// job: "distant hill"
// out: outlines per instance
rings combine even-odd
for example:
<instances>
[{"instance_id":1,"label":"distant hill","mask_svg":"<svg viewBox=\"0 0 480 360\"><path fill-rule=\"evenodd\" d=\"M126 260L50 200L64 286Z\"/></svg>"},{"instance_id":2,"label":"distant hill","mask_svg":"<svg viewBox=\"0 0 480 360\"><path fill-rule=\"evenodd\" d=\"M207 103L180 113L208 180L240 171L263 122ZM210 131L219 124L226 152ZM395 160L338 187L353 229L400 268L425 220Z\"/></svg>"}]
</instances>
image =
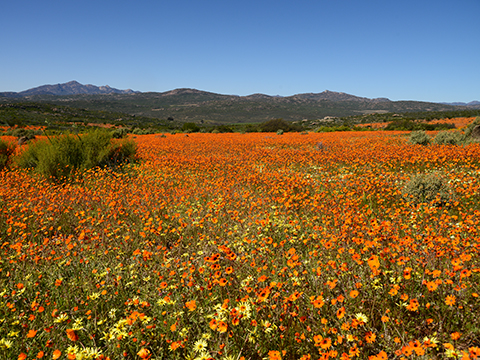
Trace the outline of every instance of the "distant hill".
<instances>
[{"instance_id":1,"label":"distant hill","mask_svg":"<svg viewBox=\"0 0 480 360\"><path fill-rule=\"evenodd\" d=\"M83 85L76 81L71 81L63 84L49 85L45 85L19 92L6 92L0 93L1 96L8 97L22 97L40 95L46 95L63 96L67 95L90 94L128 94L139 93L132 90L121 90L113 88L107 85L98 87L93 85Z\"/></svg>"},{"instance_id":2,"label":"distant hill","mask_svg":"<svg viewBox=\"0 0 480 360\"><path fill-rule=\"evenodd\" d=\"M480 110L480 101L472 101L468 103L462 102L455 102L449 103L443 102L440 104L444 104L456 106L464 106L474 108L479 108Z\"/></svg>"},{"instance_id":3,"label":"distant hill","mask_svg":"<svg viewBox=\"0 0 480 360\"><path fill-rule=\"evenodd\" d=\"M416 112L429 111L452 111L468 109L473 107L416 101L394 101L384 98L371 99L339 92L325 90L319 93L306 93L289 96L271 96L263 94L254 94L246 96L227 95L187 88L177 89L165 92L137 92L130 90L117 90L107 86L101 87L86 85L73 81L65 84L47 85L17 93L0 93L0 103L7 103L17 101L30 101L54 104L89 110L117 112L143 117L209 124L256 123L278 118L290 121L294 121L322 119L326 117L340 117L369 114Z\"/></svg>"}]
</instances>

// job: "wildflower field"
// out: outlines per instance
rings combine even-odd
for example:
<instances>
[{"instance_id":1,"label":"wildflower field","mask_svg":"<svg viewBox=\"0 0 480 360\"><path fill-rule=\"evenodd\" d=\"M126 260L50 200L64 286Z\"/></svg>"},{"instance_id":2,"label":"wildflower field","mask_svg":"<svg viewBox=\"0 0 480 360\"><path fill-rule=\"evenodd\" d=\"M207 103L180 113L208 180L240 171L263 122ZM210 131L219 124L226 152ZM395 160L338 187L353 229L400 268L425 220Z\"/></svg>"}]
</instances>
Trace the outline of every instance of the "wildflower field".
<instances>
[{"instance_id":1,"label":"wildflower field","mask_svg":"<svg viewBox=\"0 0 480 360\"><path fill-rule=\"evenodd\" d=\"M480 358L480 194L480 143L461 146L408 144L408 132L363 132L259 134L189 134L136 136L139 160L119 170L95 169L76 174L69 182L55 182L14 166L0 173L0 359L344 359L409 359ZM420 174L433 175L442 181L442 193L430 199L407 191L410 180Z\"/></svg>"}]
</instances>

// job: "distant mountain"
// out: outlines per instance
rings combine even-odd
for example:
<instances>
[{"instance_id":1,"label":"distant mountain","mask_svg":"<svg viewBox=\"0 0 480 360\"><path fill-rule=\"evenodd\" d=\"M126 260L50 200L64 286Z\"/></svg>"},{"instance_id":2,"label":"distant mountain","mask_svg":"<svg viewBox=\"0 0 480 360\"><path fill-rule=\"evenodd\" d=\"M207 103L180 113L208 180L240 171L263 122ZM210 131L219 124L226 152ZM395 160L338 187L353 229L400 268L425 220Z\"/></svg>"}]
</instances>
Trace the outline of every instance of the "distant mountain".
<instances>
[{"instance_id":1,"label":"distant mountain","mask_svg":"<svg viewBox=\"0 0 480 360\"><path fill-rule=\"evenodd\" d=\"M362 97L360 97L340 92L326 90L320 93L306 93L294 95L289 98L296 99L305 99L317 101L323 100L336 101L357 101L380 102L389 102L390 100L386 98L379 98L373 99Z\"/></svg>"},{"instance_id":2,"label":"distant mountain","mask_svg":"<svg viewBox=\"0 0 480 360\"><path fill-rule=\"evenodd\" d=\"M450 102L452 103L442 102L441 104L451 105L456 106L462 106L473 107L477 108L480 107L480 101L472 101L468 103L462 102Z\"/></svg>"},{"instance_id":3,"label":"distant mountain","mask_svg":"<svg viewBox=\"0 0 480 360\"><path fill-rule=\"evenodd\" d=\"M65 84L47 85L17 93L0 93L0 104L23 101L54 104L82 109L117 112L143 117L157 118L162 120L171 119L182 122L196 122L206 124L233 123L254 123L279 118L289 121L301 121L305 119L322 119L326 117L341 117L355 115L390 113L453 111L477 109L480 105L456 106L445 104L415 101L392 101L386 98L378 98L372 99L328 90L318 93L305 93L288 96L273 96L262 94L253 94L245 96L219 94L195 89L183 88L162 92L135 92L131 90L118 90L107 86L99 87L91 85L84 85L74 81Z\"/></svg>"},{"instance_id":4,"label":"distant mountain","mask_svg":"<svg viewBox=\"0 0 480 360\"><path fill-rule=\"evenodd\" d=\"M107 85L98 87L93 85L83 85L76 81L71 81L63 84L49 85L45 85L19 92L4 92L0 94L5 97L22 97L40 95L51 95L60 96L71 95L88 94L92 95L107 94L133 94L138 92L129 89L127 90L121 90L113 88Z\"/></svg>"}]
</instances>

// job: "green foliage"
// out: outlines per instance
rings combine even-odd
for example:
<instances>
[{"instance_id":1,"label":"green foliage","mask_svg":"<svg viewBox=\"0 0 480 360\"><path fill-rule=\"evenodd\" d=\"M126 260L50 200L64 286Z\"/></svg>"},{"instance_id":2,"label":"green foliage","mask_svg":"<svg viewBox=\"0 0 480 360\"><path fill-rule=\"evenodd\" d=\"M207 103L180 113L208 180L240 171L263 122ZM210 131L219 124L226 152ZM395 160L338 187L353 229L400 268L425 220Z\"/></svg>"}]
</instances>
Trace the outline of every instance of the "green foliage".
<instances>
[{"instance_id":1,"label":"green foliage","mask_svg":"<svg viewBox=\"0 0 480 360\"><path fill-rule=\"evenodd\" d=\"M0 140L0 170L5 169L3 168L7 167L10 162L12 156L15 151L15 144L7 142L1 139Z\"/></svg>"},{"instance_id":2,"label":"green foliage","mask_svg":"<svg viewBox=\"0 0 480 360\"><path fill-rule=\"evenodd\" d=\"M127 129L123 128L118 128L120 129L115 129L112 133L112 138L117 139L125 138L128 134L128 133Z\"/></svg>"},{"instance_id":3,"label":"green foliage","mask_svg":"<svg viewBox=\"0 0 480 360\"><path fill-rule=\"evenodd\" d=\"M473 131L476 127L478 130L478 126L480 126L480 116L477 116L475 120L470 124L468 126L465 131L465 136L467 139L473 136L476 136L476 134L472 133L475 131Z\"/></svg>"},{"instance_id":4,"label":"green foliage","mask_svg":"<svg viewBox=\"0 0 480 360\"><path fill-rule=\"evenodd\" d=\"M410 119L395 119L385 127L385 130L411 131L419 131L421 130L426 131L443 130L455 128L454 124L450 124L442 123L433 124L422 122L415 121Z\"/></svg>"},{"instance_id":5,"label":"green foliage","mask_svg":"<svg viewBox=\"0 0 480 360\"><path fill-rule=\"evenodd\" d=\"M278 129L280 130L277 130L276 134L279 135L283 135L284 131L283 129Z\"/></svg>"},{"instance_id":6,"label":"green foliage","mask_svg":"<svg viewBox=\"0 0 480 360\"><path fill-rule=\"evenodd\" d=\"M463 135L461 133L457 132L445 131L440 131L435 137L432 142L435 144L442 145L459 145L463 143L464 139Z\"/></svg>"},{"instance_id":7,"label":"green foliage","mask_svg":"<svg viewBox=\"0 0 480 360\"><path fill-rule=\"evenodd\" d=\"M412 144L426 145L430 144L431 140L429 136L427 135L425 131L421 130L417 131L414 131L410 134L409 141Z\"/></svg>"},{"instance_id":8,"label":"green foliage","mask_svg":"<svg viewBox=\"0 0 480 360\"><path fill-rule=\"evenodd\" d=\"M4 132L3 135L12 136L14 136L18 138L24 137L27 139L34 139L36 135L41 135L42 131L38 130L34 130L22 128L11 128Z\"/></svg>"},{"instance_id":9,"label":"green foliage","mask_svg":"<svg viewBox=\"0 0 480 360\"><path fill-rule=\"evenodd\" d=\"M120 111L125 111L124 106L111 106L107 103L102 107L97 109L95 100L91 106L96 109L85 110L89 107L88 103L76 102L72 106L78 105L78 108L62 105L66 102L62 100L56 104L37 102L29 102L24 99L20 100L8 99L8 103L1 104L1 97L0 100L0 124L5 124L11 127L15 125L22 126L28 125L43 126L47 126L47 129L61 129L64 133L70 131L75 127L79 127L87 128L91 125L104 123L115 124L131 127L135 126L150 127L159 127L165 130L176 125L158 118L135 115L110 110L114 109L120 109ZM57 99L56 97L46 96L45 101ZM39 97L37 101L43 101Z\"/></svg>"},{"instance_id":10,"label":"green foliage","mask_svg":"<svg viewBox=\"0 0 480 360\"><path fill-rule=\"evenodd\" d=\"M212 132L216 131L218 133L232 133L234 132L232 128L233 127L231 127L227 125L218 125L220 126L216 126L214 130Z\"/></svg>"},{"instance_id":11,"label":"green foliage","mask_svg":"<svg viewBox=\"0 0 480 360\"><path fill-rule=\"evenodd\" d=\"M95 131L82 136L74 136L70 135L57 137L52 139L39 141L29 146L27 150L19 157L17 163L20 167L27 168L33 168L37 172L43 175L57 179L69 177L76 170L85 170L99 166L102 167L115 167L125 162L133 160L136 152L136 146L134 142L127 140L112 142L112 134L104 131Z\"/></svg>"},{"instance_id":12,"label":"green foliage","mask_svg":"<svg viewBox=\"0 0 480 360\"><path fill-rule=\"evenodd\" d=\"M410 201L416 204L425 203L432 203L437 206L441 206L447 203L453 199L453 193L445 178L441 174L435 173L423 174L414 175L405 185L404 190L404 196Z\"/></svg>"},{"instance_id":13,"label":"green foliage","mask_svg":"<svg viewBox=\"0 0 480 360\"><path fill-rule=\"evenodd\" d=\"M189 122L182 124L182 131L188 133L194 132L198 132L200 131L200 127L194 123L190 122Z\"/></svg>"},{"instance_id":14,"label":"green foliage","mask_svg":"<svg viewBox=\"0 0 480 360\"><path fill-rule=\"evenodd\" d=\"M298 131L302 130L301 129L293 124L284 120L280 118L276 119L273 119L265 122L259 125L259 128L261 132L279 132L277 131L282 130L285 132Z\"/></svg>"},{"instance_id":15,"label":"green foliage","mask_svg":"<svg viewBox=\"0 0 480 360\"><path fill-rule=\"evenodd\" d=\"M314 131L319 132L337 132L348 131L352 131L352 128L346 125L340 125L338 126L321 126Z\"/></svg>"}]
</instances>

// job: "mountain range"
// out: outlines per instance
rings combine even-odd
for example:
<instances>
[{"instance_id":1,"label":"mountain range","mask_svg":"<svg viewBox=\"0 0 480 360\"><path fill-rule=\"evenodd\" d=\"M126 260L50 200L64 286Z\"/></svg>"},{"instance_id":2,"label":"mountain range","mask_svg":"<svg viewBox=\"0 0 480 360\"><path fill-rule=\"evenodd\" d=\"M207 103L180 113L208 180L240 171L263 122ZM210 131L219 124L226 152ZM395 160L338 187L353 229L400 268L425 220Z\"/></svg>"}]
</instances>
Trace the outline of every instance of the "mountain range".
<instances>
[{"instance_id":1,"label":"mountain range","mask_svg":"<svg viewBox=\"0 0 480 360\"><path fill-rule=\"evenodd\" d=\"M276 118L293 121L299 121L305 119L321 119L325 117L340 117L365 114L446 111L480 109L480 102L457 105L416 101L392 101L386 98L378 98L372 99L328 90L318 93L305 93L288 96L273 96L262 94L255 94L244 96L219 94L195 89L182 88L164 92L141 92L130 90L120 90L107 86L82 85L75 80L64 84L46 85L20 92L0 92L0 103L26 101L65 105L75 108L119 112L132 115L161 119L173 119L182 122L199 122L207 124L238 123L246 123L261 122Z\"/></svg>"},{"instance_id":2,"label":"mountain range","mask_svg":"<svg viewBox=\"0 0 480 360\"><path fill-rule=\"evenodd\" d=\"M63 96L68 95L91 94L128 94L139 93L138 91L134 91L130 89L126 90L121 90L113 88L107 85L98 87L98 86L88 84L84 85L76 81L72 81L62 84L44 85L26 90L21 92L4 92L0 93L0 96L9 97L24 97L38 95L46 95Z\"/></svg>"}]
</instances>

